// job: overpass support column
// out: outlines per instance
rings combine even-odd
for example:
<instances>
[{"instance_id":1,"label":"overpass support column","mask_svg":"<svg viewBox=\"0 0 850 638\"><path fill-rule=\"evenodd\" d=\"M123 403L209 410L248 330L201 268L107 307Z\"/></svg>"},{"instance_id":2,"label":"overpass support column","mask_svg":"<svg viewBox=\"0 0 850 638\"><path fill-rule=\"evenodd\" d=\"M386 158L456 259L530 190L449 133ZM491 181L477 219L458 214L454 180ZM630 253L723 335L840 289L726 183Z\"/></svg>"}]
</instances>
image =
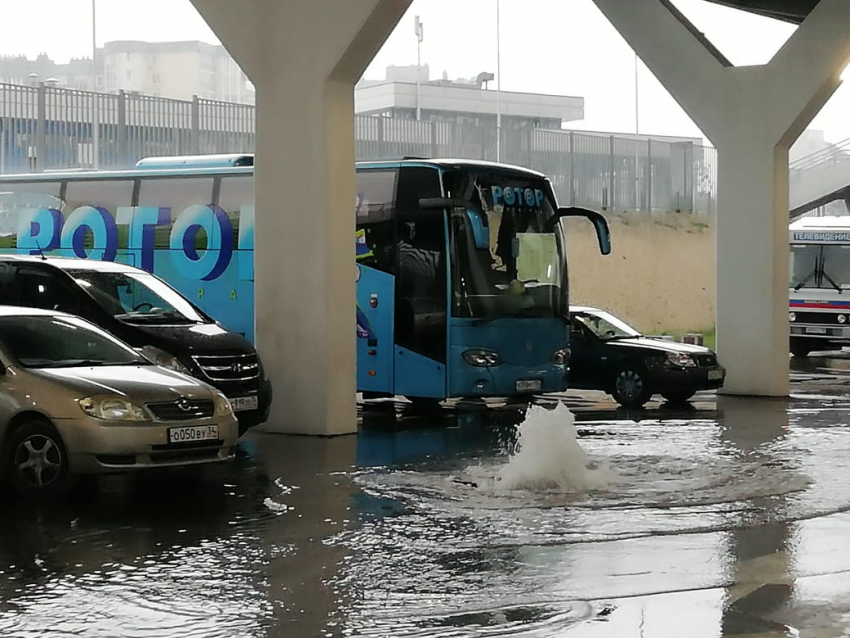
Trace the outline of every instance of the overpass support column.
<instances>
[{"instance_id":1,"label":"overpass support column","mask_svg":"<svg viewBox=\"0 0 850 638\"><path fill-rule=\"evenodd\" d=\"M777 396L789 393L788 257L788 149L840 84L839 75L850 60L850 3L845 0L821 0L809 16L767 65L735 68L668 0L593 0L599 8L716 147L719 155L717 226L717 341L719 357L729 372L724 392L731 394Z\"/></svg>"},{"instance_id":2,"label":"overpass support column","mask_svg":"<svg viewBox=\"0 0 850 638\"><path fill-rule=\"evenodd\" d=\"M354 212L355 193L353 95L354 85L409 5L409 0L191 0L254 85L257 97L255 195L255 302L257 345L274 387L274 402L267 430L318 435L332 435L356 432L356 396Z\"/></svg>"}]
</instances>

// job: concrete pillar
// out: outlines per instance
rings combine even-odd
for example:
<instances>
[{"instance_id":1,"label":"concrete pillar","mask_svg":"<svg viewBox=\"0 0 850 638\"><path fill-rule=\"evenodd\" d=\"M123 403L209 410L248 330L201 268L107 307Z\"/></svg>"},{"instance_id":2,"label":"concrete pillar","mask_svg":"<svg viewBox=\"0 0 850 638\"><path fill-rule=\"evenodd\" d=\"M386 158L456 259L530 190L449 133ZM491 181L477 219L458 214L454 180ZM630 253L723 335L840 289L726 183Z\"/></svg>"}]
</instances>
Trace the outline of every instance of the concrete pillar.
<instances>
[{"instance_id":1,"label":"concrete pillar","mask_svg":"<svg viewBox=\"0 0 850 638\"><path fill-rule=\"evenodd\" d=\"M353 118L353 86L408 7L410 0L239 0L191 0L257 89L255 265L256 326L257 346L273 382L275 395L268 431L330 435L356 432L354 226L355 161Z\"/></svg>"},{"instance_id":2,"label":"concrete pillar","mask_svg":"<svg viewBox=\"0 0 850 638\"><path fill-rule=\"evenodd\" d=\"M731 394L775 396L788 394L788 215L788 149L840 84L839 75L850 60L850 3L845 0L821 0L800 27L766 66L734 67L668 0L593 0L671 94L718 149L717 278L717 341L719 357L730 373L723 392Z\"/></svg>"}]
</instances>

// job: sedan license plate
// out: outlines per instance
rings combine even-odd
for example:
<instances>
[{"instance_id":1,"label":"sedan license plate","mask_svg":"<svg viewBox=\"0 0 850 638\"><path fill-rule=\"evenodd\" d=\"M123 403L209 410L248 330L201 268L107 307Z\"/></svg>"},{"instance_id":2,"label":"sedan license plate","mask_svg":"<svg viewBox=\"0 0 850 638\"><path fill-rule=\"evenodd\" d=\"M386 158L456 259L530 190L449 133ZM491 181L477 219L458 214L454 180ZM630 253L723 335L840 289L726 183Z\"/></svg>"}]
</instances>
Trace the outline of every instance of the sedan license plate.
<instances>
[{"instance_id":1,"label":"sedan license plate","mask_svg":"<svg viewBox=\"0 0 850 638\"><path fill-rule=\"evenodd\" d=\"M542 384L540 380L520 380L516 382L516 392L538 392L541 390Z\"/></svg>"},{"instance_id":2,"label":"sedan license plate","mask_svg":"<svg viewBox=\"0 0 850 638\"><path fill-rule=\"evenodd\" d=\"M174 427L168 429L168 441L170 444L195 442L212 440L216 440L219 438L217 425L210 425L208 426L192 426Z\"/></svg>"},{"instance_id":3,"label":"sedan license plate","mask_svg":"<svg viewBox=\"0 0 850 638\"><path fill-rule=\"evenodd\" d=\"M720 370L710 370L708 373L708 380L718 380L723 378L723 372Z\"/></svg>"},{"instance_id":4,"label":"sedan license plate","mask_svg":"<svg viewBox=\"0 0 850 638\"><path fill-rule=\"evenodd\" d=\"M238 412L258 409L258 396L249 396L247 397L243 397L229 398L230 404L234 412Z\"/></svg>"},{"instance_id":5,"label":"sedan license plate","mask_svg":"<svg viewBox=\"0 0 850 638\"><path fill-rule=\"evenodd\" d=\"M809 334L825 334L827 333L826 328L816 327L806 327L806 333Z\"/></svg>"}]
</instances>

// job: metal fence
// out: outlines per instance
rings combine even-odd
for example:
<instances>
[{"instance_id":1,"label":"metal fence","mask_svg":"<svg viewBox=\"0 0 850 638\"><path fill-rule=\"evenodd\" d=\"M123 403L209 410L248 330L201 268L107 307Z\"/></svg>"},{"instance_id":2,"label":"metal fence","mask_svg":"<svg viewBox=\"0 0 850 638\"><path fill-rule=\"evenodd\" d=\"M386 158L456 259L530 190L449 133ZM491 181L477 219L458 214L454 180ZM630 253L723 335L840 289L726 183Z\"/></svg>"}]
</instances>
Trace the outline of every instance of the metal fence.
<instances>
[{"instance_id":1,"label":"metal fence","mask_svg":"<svg viewBox=\"0 0 850 638\"><path fill-rule=\"evenodd\" d=\"M255 115L253 106L200 99L185 101L131 93L105 94L41 86L34 87L0 84L0 174L86 167L127 168L145 156L206 153L253 152L255 141ZM715 214L716 199L716 150L691 143L633 139L606 135L542 129L502 130L500 161L539 170L550 177L561 203L586 206L611 212L673 212ZM357 115L354 122L357 159L393 158L410 156L497 160L496 128Z\"/></svg>"}]
</instances>

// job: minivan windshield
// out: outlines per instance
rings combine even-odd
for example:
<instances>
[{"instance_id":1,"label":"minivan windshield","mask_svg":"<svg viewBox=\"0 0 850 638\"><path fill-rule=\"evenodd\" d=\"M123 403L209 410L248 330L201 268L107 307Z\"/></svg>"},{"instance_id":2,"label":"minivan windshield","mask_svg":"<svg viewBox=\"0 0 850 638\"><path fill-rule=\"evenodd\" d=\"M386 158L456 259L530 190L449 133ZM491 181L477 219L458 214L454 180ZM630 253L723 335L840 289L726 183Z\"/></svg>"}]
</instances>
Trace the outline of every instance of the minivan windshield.
<instances>
[{"instance_id":1,"label":"minivan windshield","mask_svg":"<svg viewBox=\"0 0 850 638\"><path fill-rule=\"evenodd\" d=\"M118 319L129 323L144 324L188 324L207 323L206 319L182 296L159 279L145 272L106 272L78 269L69 269L65 271L72 277L107 311Z\"/></svg>"},{"instance_id":2,"label":"minivan windshield","mask_svg":"<svg viewBox=\"0 0 850 638\"><path fill-rule=\"evenodd\" d=\"M137 352L80 318L61 316L0 316L0 341L8 352L24 367L35 368L46 368L129 365L152 365Z\"/></svg>"}]
</instances>

